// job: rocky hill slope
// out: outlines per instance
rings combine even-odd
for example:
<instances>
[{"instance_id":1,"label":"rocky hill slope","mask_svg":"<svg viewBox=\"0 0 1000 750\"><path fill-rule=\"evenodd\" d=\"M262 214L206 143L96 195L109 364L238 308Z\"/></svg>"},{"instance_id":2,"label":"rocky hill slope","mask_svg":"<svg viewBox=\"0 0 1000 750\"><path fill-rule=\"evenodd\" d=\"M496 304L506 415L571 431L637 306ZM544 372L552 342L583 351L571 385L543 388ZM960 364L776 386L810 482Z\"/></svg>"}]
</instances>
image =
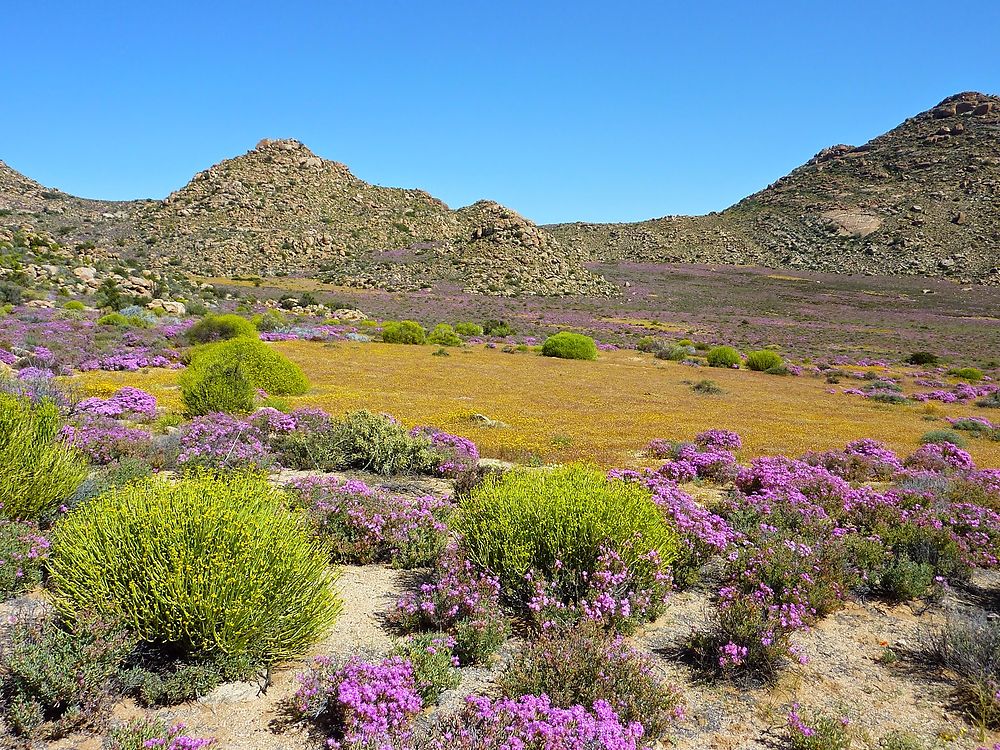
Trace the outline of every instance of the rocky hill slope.
<instances>
[{"instance_id":1,"label":"rocky hill slope","mask_svg":"<svg viewBox=\"0 0 1000 750\"><path fill-rule=\"evenodd\" d=\"M965 282L1000 283L1000 98L968 91L951 97L862 146L837 145L826 149L772 185L720 213L698 217L672 216L631 224L565 224L546 227L564 245L603 260L716 262L798 268L844 273L941 275Z\"/></svg>"},{"instance_id":2,"label":"rocky hill slope","mask_svg":"<svg viewBox=\"0 0 1000 750\"><path fill-rule=\"evenodd\" d=\"M45 231L63 242L92 251L97 257L141 262L145 267L181 269L204 276L313 275L348 286L411 290L443 282L457 283L468 291L497 295L542 295L613 294L614 287L584 268L582 251L567 251L544 230L499 204L483 201L456 211L424 191L373 186L354 176L345 165L320 158L295 140L264 140L245 155L224 161L196 175L188 184L162 201L105 202L78 198L40 186L3 164L0 168L0 227Z\"/></svg>"}]
</instances>

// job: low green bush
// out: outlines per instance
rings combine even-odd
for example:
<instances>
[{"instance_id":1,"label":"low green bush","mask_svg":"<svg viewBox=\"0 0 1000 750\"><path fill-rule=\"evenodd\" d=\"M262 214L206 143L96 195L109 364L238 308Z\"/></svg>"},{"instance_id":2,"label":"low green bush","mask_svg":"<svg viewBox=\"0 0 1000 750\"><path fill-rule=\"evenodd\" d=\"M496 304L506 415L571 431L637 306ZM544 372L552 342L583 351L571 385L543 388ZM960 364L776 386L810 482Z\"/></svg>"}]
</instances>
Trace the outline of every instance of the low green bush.
<instances>
[{"instance_id":1,"label":"low green bush","mask_svg":"<svg viewBox=\"0 0 1000 750\"><path fill-rule=\"evenodd\" d=\"M400 641L394 649L393 654L408 660L413 667L416 689L426 706L438 704L441 692L459 686L460 676L453 663L453 638L444 633L423 633L412 635Z\"/></svg>"},{"instance_id":2,"label":"low green bush","mask_svg":"<svg viewBox=\"0 0 1000 750\"><path fill-rule=\"evenodd\" d=\"M490 319L483 322L483 333L488 336L501 338L511 336L516 333L515 329L506 322L500 320Z\"/></svg>"},{"instance_id":3,"label":"low green bush","mask_svg":"<svg viewBox=\"0 0 1000 750\"><path fill-rule=\"evenodd\" d=\"M239 363L213 363L200 368L190 368L183 373L179 380L182 400L187 416L198 416L220 412L237 414L251 412L254 407L254 389L243 368Z\"/></svg>"},{"instance_id":4,"label":"low green bush","mask_svg":"<svg viewBox=\"0 0 1000 750\"><path fill-rule=\"evenodd\" d=\"M455 325L454 329L457 334L464 337L476 337L484 335L484 328L478 324L469 322L462 322Z\"/></svg>"},{"instance_id":5,"label":"low green bush","mask_svg":"<svg viewBox=\"0 0 1000 750\"><path fill-rule=\"evenodd\" d=\"M426 343L426 331L418 322L410 320L398 321L386 321L382 327L382 341L386 343L398 344L417 345Z\"/></svg>"},{"instance_id":6,"label":"low green bush","mask_svg":"<svg viewBox=\"0 0 1000 750\"><path fill-rule=\"evenodd\" d=\"M37 520L55 511L58 506L72 496L87 475L87 461L78 452L58 442L58 432L62 424L57 407L50 401L35 403L8 393L0 393L0 516L10 519Z\"/></svg>"},{"instance_id":7,"label":"low green bush","mask_svg":"<svg viewBox=\"0 0 1000 750\"><path fill-rule=\"evenodd\" d=\"M912 353L906 357L905 362L914 365L933 365L939 363L941 358L932 353L923 351L918 351Z\"/></svg>"},{"instance_id":8,"label":"low green bush","mask_svg":"<svg viewBox=\"0 0 1000 750\"><path fill-rule=\"evenodd\" d=\"M269 309L263 313L253 316L251 321L258 331L263 331L268 332L277 330L287 324L287 317L281 310L275 309Z\"/></svg>"},{"instance_id":9,"label":"low green bush","mask_svg":"<svg viewBox=\"0 0 1000 750\"><path fill-rule=\"evenodd\" d=\"M714 347L707 352L706 359L709 365L713 367L721 367L730 368L737 367L743 362L739 351L732 347L723 345Z\"/></svg>"},{"instance_id":10,"label":"low green bush","mask_svg":"<svg viewBox=\"0 0 1000 750\"><path fill-rule=\"evenodd\" d=\"M69 620L90 607L105 619L123 623L139 640L169 645L185 654L222 654L265 665L303 652L331 625L340 609L326 552L309 532L306 520L288 509L288 498L257 474L229 474L221 478L197 472L174 482L156 476L117 488L71 511L57 526L52 539L50 570L54 605Z\"/></svg>"},{"instance_id":11,"label":"low green bush","mask_svg":"<svg viewBox=\"0 0 1000 750\"><path fill-rule=\"evenodd\" d=\"M952 429L935 429L927 432L923 434L920 440L921 444L936 444L949 443L963 449L967 444L965 437L957 431Z\"/></svg>"},{"instance_id":12,"label":"low green bush","mask_svg":"<svg viewBox=\"0 0 1000 750\"><path fill-rule=\"evenodd\" d=\"M112 312L101 317L97 321L98 325L112 327L128 327L130 324L129 320L123 315L117 312Z\"/></svg>"},{"instance_id":13,"label":"low green bush","mask_svg":"<svg viewBox=\"0 0 1000 750\"><path fill-rule=\"evenodd\" d=\"M83 302L76 300L70 300L63 304L63 309L75 311L84 311L86 308Z\"/></svg>"},{"instance_id":14,"label":"low green bush","mask_svg":"<svg viewBox=\"0 0 1000 750\"><path fill-rule=\"evenodd\" d=\"M207 372L214 368L238 365L253 389L260 389L271 395L301 395L309 389L309 383L301 368L279 352L255 338L242 337L196 348L191 354L188 368L196 377L199 372Z\"/></svg>"},{"instance_id":15,"label":"low green bush","mask_svg":"<svg viewBox=\"0 0 1000 750\"><path fill-rule=\"evenodd\" d=\"M461 346L462 340L453 328L448 323L441 323L436 325L427 339L428 343L435 344L441 346Z\"/></svg>"},{"instance_id":16,"label":"low green bush","mask_svg":"<svg viewBox=\"0 0 1000 750\"><path fill-rule=\"evenodd\" d=\"M236 314L209 314L200 319L186 333L186 338L190 344L204 344L244 337L253 339L257 339L258 331L251 321Z\"/></svg>"},{"instance_id":17,"label":"low green bush","mask_svg":"<svg viewBox=\"0 0 1000 750\"><path fill-rule=\"evenodd\" d=\"M708 379L703 379L691 385L691 389L696 393L704 395L722 395L725 391L715 381Z\"/></svg>"},{"instance_id":18,"label":"low green bush","mask_svg":"<svg viewBox=\"0 0 1000 750\"><path fill-rule=\"evenodd\" d=\"M974 383L981 381L983 379L984 375L983 371L974 367L962 367L949 370L948 374L956 378L967 382Z\"/></svg>"},{"instance_id":19,"label":"low green bush","mask_svg":"<svg viewBox=\"0 0 1000 750\"><path fill-rule=\"evenodd\" d=\"M563 331L547 338L543 344L542 351L543 356L566 359L587 360L595 360L597 356L597 348L593 339L589 336Z\"/></svg>"},{"instance_id":20,"label":"low green bush","mask_svg":"<svg viewBox=\"0 0 1000 750\"><path fill-rule=\"evenodd\" d=\"M758 371L762 372L781 367L784 363L780 355L770 350L765 349L751 352L747 355L746 362L747 368L753 371Z\"/></svg>"},{"instance_id":21,"label":"low green bush","mask_svg":"<svg viewBox=\"0 0 1000 750\"><path fill-rule=\"evenodd\" d=\"M470 560L497 576L506 595L523 604L532 597L533 584L525 578L530 572L536 580L559 581L560 594L570 605L589 588L588 578L599 568L603 550L609 549L618 555L636 580L643 576L651 552L655 552L660 565L667 566L679 555L679 540L654 503L650 491L641 485L609 479L596 468L571 464L549 471L513 470L500 477L487 477L461 505L452 525L464 535Z\"/></svg>"}]
</instances>

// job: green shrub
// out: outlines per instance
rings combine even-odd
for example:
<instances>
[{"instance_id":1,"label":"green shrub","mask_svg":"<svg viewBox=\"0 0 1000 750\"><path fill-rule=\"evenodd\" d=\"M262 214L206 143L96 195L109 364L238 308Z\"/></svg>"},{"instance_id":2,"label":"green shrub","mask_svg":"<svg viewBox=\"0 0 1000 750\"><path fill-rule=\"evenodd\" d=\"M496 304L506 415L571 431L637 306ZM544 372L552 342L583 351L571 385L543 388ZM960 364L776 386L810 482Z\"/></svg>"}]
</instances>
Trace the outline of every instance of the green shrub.
<instances>
[{"instance_id":1,"label":"green shrub","mask_svg":"<svg viewBox=\"0 0 1000 750\"><path fill-rule=\"evenodd\" d=\"M1000 622L983 614L975 617L955 617L948 620L945 625L929 633L926 639L926 647L931 657L957 677L964 705L968 714L982 726L1000 727L1000 701L997 697L997 687L1000 683Z\"/></svg>"},{"instance_id":2,"label":"green shrub","mask_svg":"<svg viewBox=\"0 0 1000 750\"><path fill-rule=\"evenodd\" d=\"M71 497L87 475L87 462L80 454L58 442L58 431L61 425L58 409L52 402L44 401L34 404L29 401L7 393L0 393L0 515L10 519L37 520L54 511L64 501Z\"/></svg>"},{"instance_id":3,"label":"green shrub","mask_svg":"<svg viewBox=\"0 0 1000 750\"><path fill-rule=\"evenodd\" d=\"M455 325L454 329L457 334L464 337L476 337L484 335L484 328L476 323L467 322L463 322Z\"/></svg>"},{"instance_id":4,"label":"green shrub","mask_svg":"<svg viewBox=\"0 0 1000 750\"><path fill-rule=\"evenodd\" d=\"M545 473L522 469L487 478L461 505L453 524L465 537L470 559L499 578L503 591L516 602L527 603L534 588L524 577L530 572L537 580L559 581L560 593L569 605L588 590L588 579L597 569L604 546L617 553L638 582L648 564L648 554L655 550L661 565L669 565L679 554L678 537L665 521L645 486L607 479L597 468L570 464Z\"/></svg>"},{"instance_id":5,"label":"green shrub","mask_svg":"<svg viewBox=\"0 0 1000 750\"><path fill-rule=\"evenodd\" d=\"M256 665L249 664L245 658L230 658L220 654L204 655L194 659L177 660L154 649L139 649L131 660L139 663L123 671L121 678L124 693L134 696L139 703L148 706L173 705L195 699L205 695L224 682L247 679L255 670Z\"/></svg>"},{"instance_id":6,"label":"green shrub","mask_svg":"<svg viewBox=\"0 0 1000 750\"><path fill-rule=\"evenodd\" d=\"M31 523L12 521L0 517L0 601L4 601L21 592L29 590L41 583L45 552L45 538L39 534L37 526Z\"/></svg>"},{"instance_id":7,"label":"green shrub","mask_svg":"<svg viewBox=\"0 0 1000 750\"><path fill-rule=\"evenodd\" d=\"M263 331L267 332L276 330L287 324L287 318L281 310L275 309L269 309L263 313L253 316L251 321L258 331Z\"/></svg>"},{"instance_id":8,"label":"green shrub","mask_svg":"<svg viewBox=\"0 0 1000 750\"><path fill-rule=\"evenodd\" d=\"M982 380L985 374L980 369L973 367L963 367L950 370L948 374L956 378L972 383L978 382Z\"/></svg>"},{"instance_id":9,"label":"green shrub","mask_svg":"<svg viewBox=\"0 0 1000 750\"><path fill-rule=\"evenodd\" d=\"M435 344L441 346L461 346L462 340L453 328L446 323L437 324L427 339L428 343Z\"/></svg>"},{"instance_id":10,"label":"green shrub","mask_svg":"<svg viewBox=\"0 0 1000 750\"><path fill-rule=\"evenodd\" d=\"M437 459L431 448L429 439L424 435L411 435L402 424L388 416L361 410L348 413L333 422L329 433L330 449L334 456L333 464L341 469L358 469L386 475L408 472L422 472L434 465Z\"/></svg>"},{"instance_id":11,"label":"green shrub","mask_svg":"<svg viewBox=\"0 0 1000 750\"><path fill-rule=\"evenodd\" d=\"M706 357L708 364L713 367L724 367L729 368L738 367L742 361L739 351L730 346L716 346L708 351Z\"/></svg>"},{"instance_id":12,"label":"green shrub","mask_svg":"<svg viewBox=\"0 0 1000 750\"><path fill-rule=\"evenodd\" d=\"M618 638L611 639L591 622L585 621L572 628L552 628L528 644L516 655L497 681L501 695L512 698L528 695L547 695L555 706L567 708L575 705L592 706L595 701L606 701L625 725L637 721L642 724L648 737L657 738L664 736L675 719L675 712L681 702L677 691L660 683L653 675L649 660L627 646Z\"/></svg>"},{"instance_id":13,"label":"green shrub","mask_svg":"<svg viewBox=\"0 0 1000 750\"><path fill-rule=\"evenodd\" d=\"M691 389L696 393L704 395L719 395L724 393L724 391L715 381L708 379L703 379L691 385Z\"/></svg>"},{"instance_id":14,"label":"green shrub","mask_svg":"<svg viewBox=\"0 0 1000 750\"><path fill-rule=\"evenodd\" d=\"M933 365L939 363L941 358L932 353L923 351L918 351L912 353L906 357L905 362L914 365Z\"/></svg>"},{"instance_id":15,"label":"green shrub","mask_svg":"<svg viewBox=\"0 0 1000 750\"><path fill-rule=\"evenodd\" d=\"M309 389L309 383L301 368L279 352L255 338L238 338L196 348L190 356L189 370L195 373L208 371L214 367L225 367L238 364L252 389L260 389L271 395L301 395Z\"/></svg>"},{"instance_id":16,"label":"green shrub","mask_svg":"<svg viewBox=\"0 0 1000 750\"><path fill-rule=\"evenodd\" d=\"M443 633L424 633L411 635L400 642L393 650L394 655L407 659L413 667L416 689L426 705L436 705L443 691L459 686L460 676L453 664L453 638Z\"/></svg>"},{"instance_id":17,"label":"green shrub","mask_svg":"<svg viewBox=\"0 0 1000 750\"><path fill-rule=\"evenodd\" d=\"M773 351L765 349L751 352L747 355L746 362L747 368L753 371L758 371L762 372L783 366L783 361L781 357Z\"/></svg>"},{"instance_id":18,"label":"green shrub","mask_svg":"<svg viewBox=\"0 0 1000 750\"><path fill-rule=\"evenodd\" d=\"M71 300L66 302L62 307L67 310L78 311L84 311L86 308L83 302L76 300Z\"/></svg>"},{"instance_id":19,"label":"green shrub","mask_svg":"<svg viewBox=\"0 0 1000 750\"><path fill-rule=\"evenodd\" d=\"M130 325L130 321L123 315L117 312L113 312L103 316L98 319L98 325L113 327L127 327Z\"/></svg>"},{"instance_id":20,"label":"green shrub","mask_svg":"<svg viewBox=\"0 0 1000 750\"><path fill-rule=\"evenodd\" d=\"M789 718L786 731L787 747L791 750L850 750L852 743L848 720L819 713L800 714L796 705L794 712Z\"/></svg>"},{"instance_id":21,"label":"green shrub","mask_svg":"<svg viewBox=\"0 0 1000 750\"><path fill-rule=\"evenodd\" d=\"M265 665L301 653L329 627L340 609L326 552L310 535L305 519L287 509L287 496L270 486L264 476L232 473L220 479L198 472L174 482L156 476L118 488L70 512L56 528L52 541L50 569L56 608L70 618L90 606L107 619L122 622L141 640L168 645L188 654L222 654Z\"/></svg>"},{"instance_id":22,"label":"green shrub","mask_svg":"<svg viewBox=\"0 0 1000 750\"><path fill-rule=\"evenodd\" d=\"M217 412L232 413L248 413L254 409L254 390L240 363L214 363L205 367L187 369L179 379L182 401L189 416L198 416Z\"/></svg>"},{"instance_id":23,"label":"green shrub","mask_svg":"<svg viewBox=\"0 0 1000 750\"><path fill-rule=\"evenodd\" d=\"M257 339L258 332L252 322L236 314L209 314L202 318L187 331L186 338L190 344L203 344L239 338L246 338Z\"/></svg>"},{"instance_id":24,"label":"green shrub","mask_svg":"<svg viewBox=\"0 0 1000 750\"><path fill-rule=\"evenodd\" d=\"M507 322L499 320L491 319L483 322L483 333L488 336L497 337L501 338L511 336L517 332Z\"/></svg>"},{"instance_id":25,"label":"green shrub","mask_svg":"<svg viewBox=\"0 0 1000 750\"><path fill-rule=\"evenodd\" d=\"M964 448L967 444L965 437L955 430L951 429L937 429L926 432L919 441L923 444L938 444L949 443L960 448Z\"/></svg>"},{"instance_id":26,"label":"green shrub","mask_svg":"<svg viewBox=\"0 0 1000 750\"><path fill-rule=\"evenodd\" d=\"M426 332L422 326L415 321L409 320L405 320L400 322L392 321L386 321L382 327L382 341L386 343L418 345L426 343Z\"/></svg>"},{"instance_id":27,"label":"green shrub","mask_svg":"<svg viewBox=\"0 0 1000 750\"><path fill-rule=\"evenodd\" d=\"M83 611L64 624L50 619L17 623L11 629L0 652L0 684L3 688L1 702L6 723L18 734L50 739L60 737L77 728L101 728L107 721L113 701L119 692L119 670L134 646L133 640L119 627L108 624Z\"/></svg>"},{"instance_id":28,"label":"green shrub","mask_svg":"<svg viewBox=\"0 0 1000 750\"><path fill-rule=\"evenodd\" d=\"M547 338L543 344L542 349L543 356L566 359L587 360L595 360L597 356L597 349L594 341L590 336L563 331Z\"/></svg>"}]
</instances>

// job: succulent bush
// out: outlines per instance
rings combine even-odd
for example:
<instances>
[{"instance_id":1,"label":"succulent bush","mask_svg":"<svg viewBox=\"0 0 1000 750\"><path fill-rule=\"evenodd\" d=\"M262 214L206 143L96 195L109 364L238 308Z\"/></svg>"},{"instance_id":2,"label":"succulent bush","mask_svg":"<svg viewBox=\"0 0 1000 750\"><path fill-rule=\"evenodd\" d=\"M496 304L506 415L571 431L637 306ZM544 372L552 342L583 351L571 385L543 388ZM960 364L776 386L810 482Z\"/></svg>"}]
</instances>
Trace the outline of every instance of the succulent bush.
<instances>
[{"instance_id":1,"label":"succulent bush","mask_svg":"<svg viewBox=\"0 0 1000 750\"><path fill-rule=\"evenodd\" d=\"M118 327L126 327L130 325L130 320L118 312L112 312L99 318L97 322L99 326Z\"/></svg>"},{"instance_id":2,"label":"succulent bush","mask_svg":"<svg viewBox=\"0 0 1000 750\"><path fill-rule=\"evenodd\" d=\"M453 526L463 534L471 561L497 576L510 602L525 606L543 623L552 617L573 619L581 615L624 630L660 612L669 583L669 565L681 553L678 537L664 519L646 487L607 478L598 469L571 464L543 473L516 469L499 478L489 477L461 505Z\"/></svg>"},{"instance_id":3,"label":"succulent bush","mask_svg":"<svg viewBox=\"0 0 1000 750\"><path fill-rule=\"evenodd\" d=\"M247 319L235 314L210 314L204 316L188 329L185 335L190 344L203 344L223 341L241 337L256 339L258 334L256 327Z\"/></svg>"},{"instance_id":4,"label":"succulent bush","mask_svg":"<svg viewBox=\"0 0 1000 750\"><path fill-rule=\"evenodd\" d=\"M58 407L51 401L32 402L14 395L0 392L0 516L10 519L36 520L55 511L58 506L72 496L87 475L87 461L76 451L62 444L58 439L61 422Z\"/></svg>"},{"instance_id":5,"label":"succulent bush","mask_svg":"<svg viewBox=\"0 0 1000 750\"><path fill-rule=\"evenodd\" d=\"M713 367L717 367L732 368L740 366L742 362L742 358L738 350L733 347L724 345L714 347L707 352L706 359L709 365Z\"/></svg>"},{"instance_id":6,"label":"succulent bush","mask_svg":"<svg viewBox=\"0 0 1000 750\"><path fill-rule=\"evenodd\" d=\"M207 365L197 369L190 368L181 375L179 382L182 401L188 416L195 417L216 413L243 414L251 411L254 406L254 389L241 364L235 362L225 363L220 362Z\"/></svg>"},{"instance_id":7,"label":"succulent bush","mask_svg":"<svg viewBox=\"0 0 1000 750\"><path fill-rule=\"evenodd\" d=\"M255 338L238 338L199 347L192 352L188 368L181 380L183 388L185 375L195 378L216 368L228 368L237 364L252 388L262 390L271 395L300 395L308 390L309 384L301 368L279 352Z\"/></svg>"},{"instance_id":8,"label":"succulent bush","mask_svg":"<svg viewBox=\"0 0 1000 750\"><path fill-rule=\"evenodd\" d=\"M74 510L58 525L53 536L50 567L56 607L69 618L91 606L102 616L124 623L139 639L173 646L190 655L216 652L268 664L303 651L332 623L339 610L325 553L311 537L303 519L285 508L288 499L258 475L232 473L222 478L196 473L172 483L156 476L117 488Z\"/></svg>"},{"instance_id":9,"label":"succulent bush","mask_svg":"<svg viewBox=\"0 0 1000 750\"><path fill-rule=\"evenodd\" d=\"M973 367L963 367L949 370L948 374L958 379L971 383L976 383L983 380L984 374L980 369Z\"/></svg>"},{"instance_id":10,"label":"succulent bush","mask_svg":"<svg viewBox=\"0 0 1000 750\"><path fill-rule=\"evenodd\" d=\"M454 328L455 332L461 336L466 337L476 337L484 335L484 327L478 324L470 322L462 322L456 324Z\"/></svg>"},{"instance_id":11,"label":"succulent bush","mask_svg":"<svg viewBox=\"0 0 1000 750\"><path fill-rule=\"evenodd\" d=\"M782 358L776 352L765 349L751 352L747 355L746 362L747 368L754 371L767 371L779 368L784 364Z\"/></svg>"},{"instance_id":12,"label":"succulent bush","mask_svg":"<svg viewBox=\"0 0 1000 750\"><path fill-rule=\"evenodd\" d=\"M566 359L593 360L597 359L597 348L593 339L589 336L563 331L548 337L543 344L542 349L543 356Z\"/></svg>"},{"instance_id":13,"label":"succulent bush","mask_svg":"<svg viewBox=\"0 0 1000 750\"><path fill-rule=\"evenodd\" d=\"M446 323L441 323L436 325L430 334L427 338L427 343L443 346L461 346L462 340L458 334L452 326Z\"/></svg>"},{"instance_id":14,"label":"succulent bush","mask_svg":"<svg viewBox=\"0 0 1000 750\"><path fill-rule=\"evenodd\" d=\"M386 343L418 345L426 343L427 338L426 331L418 322L410 320L398 321L386 321L382 327L382 341Z\"/></svg>"}]
</instances>

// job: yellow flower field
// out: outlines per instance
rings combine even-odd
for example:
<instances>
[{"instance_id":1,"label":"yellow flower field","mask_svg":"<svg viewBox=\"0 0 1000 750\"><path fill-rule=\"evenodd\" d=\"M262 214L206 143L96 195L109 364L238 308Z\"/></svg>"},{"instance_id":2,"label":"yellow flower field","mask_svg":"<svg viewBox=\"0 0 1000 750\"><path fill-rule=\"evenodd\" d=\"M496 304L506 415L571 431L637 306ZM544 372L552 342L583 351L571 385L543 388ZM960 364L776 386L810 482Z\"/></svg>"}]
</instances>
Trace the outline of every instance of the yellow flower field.
<instances>
[{"instance_id":1,"label":"yellow flower field","mask_svg":"<svg viewBox=\"0 0 1000 750\"><path fill-rule=\"evenodd\" d=\"M478 347L449 349L451 357L432 356L435 347L348 343L328 344L290 340L272 345L303 367L313 386L307 395L287 399L294 406L319 406L333 413L362 408L394 414L409 425L429 424L476 440L484 456L518 460L570 461L587 460L606 466L639 465L641 448L652 438L689 439L698 431L715 427L736 430L745 440L741 458L774 453L797 455L809 449L832 449L858 438L872 437L905 454L914 449L925 431L945 427L944 416L991 415L988 411L964 404L880 404L859 397L828 393L829 385L817 376L781 377L752 372L692 367L653 359L632 351L602 352L597 363L545 358L530 352L510 353ZM152 370L136 373L90 372L73 378L87 393L108 393L125 384L149 390L167 409L180 409L176 370ZM1000 467L1000 443L970 439L968 448L980 466ZM726 392L718 396L698 395L689 385L706 377L716 381ZM507 424L505 428L486 428L471 419L477 413Z\"/></svg>"}]
</instances>

